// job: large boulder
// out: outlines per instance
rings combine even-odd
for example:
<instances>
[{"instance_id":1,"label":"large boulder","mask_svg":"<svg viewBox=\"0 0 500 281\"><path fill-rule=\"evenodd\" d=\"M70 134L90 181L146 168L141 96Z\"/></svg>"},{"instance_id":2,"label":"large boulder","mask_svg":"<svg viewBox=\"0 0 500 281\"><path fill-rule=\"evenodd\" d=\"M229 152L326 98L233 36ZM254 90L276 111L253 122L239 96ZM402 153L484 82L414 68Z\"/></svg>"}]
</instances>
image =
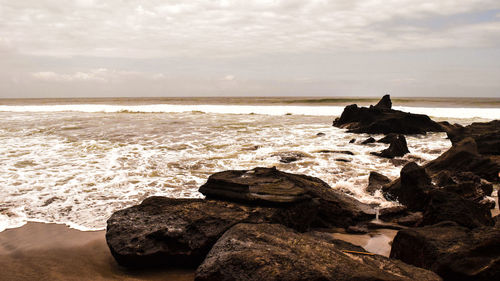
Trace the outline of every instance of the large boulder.
<instances>
[{"instance_id":1,"label":"large boulder","mask_svg":"<svg viewBox=\"0 0 500 281\"><path fill-rule=\"evenodd\" d=\"M383 134L395 133L404 134L424 134L427 132L441 132L445 130L441 125L431 120L428 116L419 114L414 114L391 109L388 105L391 104L390 98L387 94L376 106L367 107L359 107L355 104L346 106L341 116L333 122L333 126L347 129L351 132L358 133Z\"/></svg>"},{"instance_id":2,"label":"large boulder","mask_svg":"<svg viewBox=\"0 0 500 281\"><path fill-rule=\"evenodd\" d=\"M392 107L392 102L390 98L390 95L384 95L380 101L374 106L375 108L384 109L391 109Z\"/></svg>"},{"instance_id":3,"label":"large boulder","mask_svg":"<svg viewBox=\"0 0 500 281\"><path fill-rule=\"evenodd\" d=\"M301 234L283 226L270 224L238 224L229 230L219 239L195 273L195 281L243 280L248 281L275 280L292 281L363 280L441 280L434 273L377 255L366 255L364 249L352 245L346 242L336 242L319 235L313 235Z\"/></svg>"},{"instance_id":4,"label":"large boulder","mask_svg":"<svg viewBox=\"0 0 500 281\"><path fill-rule=\"evenodd\" d=\"M244 203L271 206L276 206L310 200L315 200L319 205L317 209L317 216L311 225L318 227L328 227L332 226L345 227L360 221L374 218L375 212L371 207L356 200L338 191L334 190L326 183L320 179L308 176L283 172L273 168L259 168L249 170L232 170L216 173L210 176L205 184L198 190L208 198L214 198Z\"/></svg>"},{"instance_id":5,"label":"large boulder","mask_svg":"<svg viewBox=\"0 0 500 281\"><path fill-rule=\"evenodd\" d=\"M378 153L379 152L373 152L370 154L386 158L390 158L399 157L403 156L409 152L407 145L406 138L401 134L395 138L391 140L390 145L387 149L385 149Z\"/></svg>"},{"instance_id":6,"label":"large boulder","mask_svg":"<svg viewBox=\"0 0 500 281\"><path fill-rule=\"evenodd\" d=\"M391 180L387 177L377 172L373 171L371 171L369 175L368 186L366 187L366 191L371 194L374 194L376 190L381 190L383 186L391 182Z\"/></svg>"},{"instance_id":7,"label":"large boulder","mask_svg":"<svg viewBox=\"0 0 500 281\"><path fill-rule=\"evenodd\" d=\"M264 222L281 223L302 231L307 230L308 226L315 217L317 206L314 201L307 201L278 208L250 206L228 202L197 199L177 199L162 197L151 197L144 200L141 204L115 212L107 221L106 240L112 254L121 266L143 268L163 265L170 266L195 266L201 262L212 246L223 233L235 224L242 222L260 223Z\"/></svg>"},{"instance_id":8,"label":"large boulder","mask_svg":"<svg viewBox=\"0 0 500 281\"><path fill-rule=\"evenodd\" d=\"M479 154L476 143L473 138L466 138L453 146L447 151L437 158L426 164L425 167L431 174L437 174L444 170L450 171L454 173L461 172L470 172L482 178L492 182L500 182L500 178L498 174L500 170L500 163L493 161L490 157Z\"/></svg>"},{"instance_id":9,"label":"large boulder","mask_svg":"<svg viewBox=\"0 0 500 281\"><path fill-rule=\"evenodd\" d=\"M479 153L484 154L496 155L500 155L500 120L493 120L493 121L481 123L479 122L473 123L465 127L456 126L447 130L447 134L453 145L457 144L466 138L471 137L475 140Z\"/></svg>"},{"instance_id":10,"label":"large boulder","mask_svg":"<svg viewBox=\"0 0 500 281\"><path fill-rule=\"evenodd\" d=\"M417 228L412 228L400 230L394 238L390 256L416 266L432 270L440 275L445 280L474 280L481 281L500 280L500 227L484 227L471 230L452 222L443 222L434 225Z\"/></svg>"}]
</instances>

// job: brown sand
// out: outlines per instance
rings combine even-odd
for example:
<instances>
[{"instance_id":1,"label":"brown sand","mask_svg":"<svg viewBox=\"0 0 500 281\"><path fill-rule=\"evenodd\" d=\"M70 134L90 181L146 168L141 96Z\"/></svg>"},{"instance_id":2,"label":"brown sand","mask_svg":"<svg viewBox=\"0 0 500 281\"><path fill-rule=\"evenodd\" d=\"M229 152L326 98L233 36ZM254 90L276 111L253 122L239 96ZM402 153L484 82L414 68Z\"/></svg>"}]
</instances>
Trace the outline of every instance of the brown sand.
<instances>
[{"instance_id":1,"label":"brown sand","mask_svg":"<svg viewBox=\"0 0 500 281\"><path fill-rule=\"evenodd\" d=\"M186 281L194 279L194 270L181 270L177 269L150 271L130 271L118 266L111 255L105 241L105 231L91 231L87 232L71 229L63 225L38 223L30 223L19 228L6 230L0 233L0 280L7 280L11 281L18 280L159 280Z\"/></svg>"}]
</instances>

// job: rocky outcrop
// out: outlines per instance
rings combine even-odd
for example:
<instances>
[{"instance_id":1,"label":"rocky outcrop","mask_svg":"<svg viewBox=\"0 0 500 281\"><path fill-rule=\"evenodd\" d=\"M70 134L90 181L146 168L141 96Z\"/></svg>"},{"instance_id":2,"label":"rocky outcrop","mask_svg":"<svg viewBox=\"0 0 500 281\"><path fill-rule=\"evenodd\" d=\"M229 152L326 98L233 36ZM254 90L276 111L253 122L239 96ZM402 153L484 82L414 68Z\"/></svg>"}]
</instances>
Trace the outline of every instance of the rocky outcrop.
<instances>
[{"instance_id":1,"label":"rocky outcrop","mask_svg":"<svg viewBox=\"0 0 500 281\"><path fill-rule=\"evenodd\" d=\"M369 175L368 184L365 191L371 194L375 193L375 191L380 190L381 190L384 185L390 183L391 181L389 178L379 173L372 171L371 171Z\"/></svg>"},{"instance_id":2,"label":"rocky outcrop","mask_svg":"<svg viewBox=\"0 0 500 281\"><path fill-rule=\"evenodd\" d=\"M380 152L373 152L370 154L386 158L391 158L403 156L409 152L407 145L406 139L403 134L402 136L401 134L395 138L391 140L389 148L385 149Z\"/></svg>"},{"instance_id":3,"label":"rocky outcrop","mask_svg":"<svg viewBox=\"0 0 500 281\"><path fill-rule=\"evenodd\" d=\"M233 170L216 173L210 176L205 184L198 190L208 198L215 198L237 202L252 204L275 205L292 203L310 200L314 200L319 204L317 208L317 216L312 225L320 227L336 226L345 227L354 223L374 217L374 209L340 192L333 189L323 181L317 178L301 175L282 172L274 168L256 168L251 170Z\"/></svg>"},{"instance_id":4,"label":"rocky outcrop","mask_svg":"<svg viewBox=\"0 0 500 281\"><path fill-rule=\"evenodd\" d=\"M392 102L390 98L390 95L384 95L380 101L374 106L374 108L383 109L391 109L392 107Z\"/></svg>"},{"instance_id":5,"label":"rocky outcrop","mask_svg":"<svg viewBox=\"0 0 500 281\"><path fill-rule=\"evenodd\" d=\"M384 137L378 140L377 141L377 142L389 144L394 140L396 140L398 138L399 134L393 133L389 133L391 134L388 134Z\"/></svg>"},{"instance_id":6,"label":"rocky outcrop","mask_svg":"<svg viewBox=\"0 0 500 281\"><path fill-rule=\"evenodd\" d=\"M195 281L243 280L247 281L276 280L292 280L296 281L303 280L398 280L441 280L438 276L431 272L405 264L397 260L393 260L377 255L364 255L364 249L352 245L346 242L334 241L321 235L313 235L301 234L280 225L264 224L238 224L225 233L216 243L196 272Z\"/></svg>"},{"instance_id":7,"label":"rocky outcrop","mask_svg":"<svg viewBox=\"0 0 500 281\"><path fill-rule=\"evenodd\" d=\"M447 134L453 145L457 144L461 141L469 137L473 138L477 146L478 151L480 154L493 155L500 155L500 120L493 120L493 121L481 123L479 122L473 123L465 127L459 126L451 127L447 130Z\"/></svg>"},{"instance_id":8,"label":"rocky outcrop","mask_svg":"<svg viewBox=\"0 0 500 281\"><path fill-rule=\"evenodd\" d=\"M333 126L341 128L345 128L354 133L385 134L393 133L404 134L424 134L427 132L440 132L444 131L443 127L439 124L433 121L427 115L413 114L391 109L388 105L391 104L390 98L387 94L376 106L370 106L369 108L359 107L355 104L350 105L345 108L341 116L333 122Z\"/></svg>"},{"instance_id":9,"label":"rocky outcrop","mask_svg":"<svg viewBox=\"0 0 500 281\"><path fill-rule=\"evenodd\" d=\"M412 228L400 230L394 239L390 256L416 266L433 270L446 280L476 280L481 281L500 280L500 229L498 226L494 227L484 227L471 230L452 222L443 222L434 225L417 228Z\"/></svg>"},{"instance_id":10,"label":"rocky outcrop","mask_svg":"<svg viewBox=\"0 0 500 281\"><path fill-rule=\"evenodd\" d=\"M376 142L376 140L372 137L370 137L365 140L360 143L362 144L368 144Z\"/></svg>"},{"instance_id":11,"label":"rocky outcrop","mask_svg":"<svg viewBox=\"0 0 500 281\"><path fill-rule=\"evenodd\" d=\"M197 199L177 199L162 197L151 197L144 200L141 204L115 212L107 222L106 240L113 256L121 266L142 268L162 265L173 266L195 266L201 262L212 246L223 233L235 224L242 222L260 223L265 222L280 223L301 230L307 230L308 226L315 217L317 207L313 201L309 201L279 208L248 206L229 202Z\"/></svg>"}]
</instances>

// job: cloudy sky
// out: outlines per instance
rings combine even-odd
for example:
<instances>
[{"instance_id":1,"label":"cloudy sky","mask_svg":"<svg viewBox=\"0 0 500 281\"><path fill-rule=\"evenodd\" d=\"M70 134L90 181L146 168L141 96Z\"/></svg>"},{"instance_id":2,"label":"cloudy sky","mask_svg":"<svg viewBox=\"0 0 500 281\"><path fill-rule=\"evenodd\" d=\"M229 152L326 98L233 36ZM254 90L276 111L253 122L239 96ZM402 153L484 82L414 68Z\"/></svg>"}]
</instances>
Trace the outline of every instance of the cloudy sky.
<instances>
[{"instance_id":1,"label":"cloudy sky","mask_svg":"<svg viewBox=\"0 0 500 281\"><path fill-rule=\"evenodd\" d=\"M321 0L233 0L196 0L176 1L154 0L0 0L0 97L93 97L126 96L230 96L244 95L265 96L376 96L389 92L394 96L500 97L500 1L496 0L368 0L364 1L348 0L329 1Z\"/></svg>"}]
</instances>

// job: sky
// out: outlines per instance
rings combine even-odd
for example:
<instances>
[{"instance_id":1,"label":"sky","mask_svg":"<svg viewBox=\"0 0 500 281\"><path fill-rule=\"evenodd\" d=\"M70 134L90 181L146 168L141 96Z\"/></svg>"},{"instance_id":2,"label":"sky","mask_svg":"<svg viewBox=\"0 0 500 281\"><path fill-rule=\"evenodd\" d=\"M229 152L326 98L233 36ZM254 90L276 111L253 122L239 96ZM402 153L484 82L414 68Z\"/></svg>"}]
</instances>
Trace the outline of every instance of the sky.
<instances>
[{"instance_id":1,"label":"sky","mask_svg":"<svg viewBox=\"0 0 500 281\"><path fill-rule=\"evenodd\" d=\"M500 0L432 0L340 0L336 1L310 0L218 0L167 1L163 0L0 0L0 98L83 97L231 96L376 96L388 93L393 96L432 97L500 97Z\"/></svg>"}]
</instances>

